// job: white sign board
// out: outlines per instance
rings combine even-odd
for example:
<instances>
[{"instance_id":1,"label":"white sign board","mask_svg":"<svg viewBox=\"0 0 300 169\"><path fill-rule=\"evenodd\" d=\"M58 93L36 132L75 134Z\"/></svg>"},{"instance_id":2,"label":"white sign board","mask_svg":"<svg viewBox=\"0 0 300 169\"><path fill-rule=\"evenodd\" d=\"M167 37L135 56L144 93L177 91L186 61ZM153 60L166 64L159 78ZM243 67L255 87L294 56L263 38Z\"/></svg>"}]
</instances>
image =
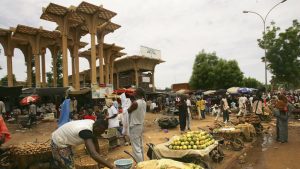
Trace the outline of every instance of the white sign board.
<instances>
[{"instance_id":1,"label":"white sign board","mask_svg":"<svg viewBox=\"0 0 300 169\"><path fill-rule=\"evenodd\" d=\"M143 56L157 59L161 59L161 51L156 49L148 48L150 47L141 46L140 49L140 54Z\"/></svg>"},{"instance_id":2,"label":"white sign board","mask_svg":"<svg viewBox=\"0 0 300 169\"><path fill-rule=\"evenodd\" d=\"M150 77L142 77L142 82L150 83Z\"/></svg>"},{"instance_id":3,"label":"white sign board","mask_svg":"<svg viewBox=\"0 0 300 169\"><path fill-rule=\"evenodd\" d=\"M113 90L113 86L111 84L101 85L95 84L91 86L92 90L92 98L94 99L105 98L105 96L112 94Z\"/></svg>"}]
</instances>

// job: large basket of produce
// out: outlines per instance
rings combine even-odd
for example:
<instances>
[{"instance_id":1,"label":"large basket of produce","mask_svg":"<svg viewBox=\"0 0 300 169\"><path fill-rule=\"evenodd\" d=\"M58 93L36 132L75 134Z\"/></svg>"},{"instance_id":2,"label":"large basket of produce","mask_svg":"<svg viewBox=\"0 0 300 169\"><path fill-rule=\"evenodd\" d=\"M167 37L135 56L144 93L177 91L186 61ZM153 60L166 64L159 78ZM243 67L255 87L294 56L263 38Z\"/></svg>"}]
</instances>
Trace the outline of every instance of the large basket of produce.
<instances>
[{"instance_id":1,"label":"large basket of produce","mask_svg":"<svg viewBox=\"0 0 300 169\"><path fill-rule=\"evenodd\" d=\"M252 114L248 114L243 118L245 118L245 122L252 124L257 124L261 123L261 121L258 115Z\"/></svg>"},{"instance_id":2,"label":"large basket of produce","mask_svg":"<svg viewBox=\"0 0 300 169\"><path fill-rule=\"evenodd\" d=\"M226 126L227 127L223 127L216 129L213 130L213 135L218 137L222 137L224 138L224 142L225 146L230 146L231 149L235 151L239 151L243 149L244 147L244 143L240 138L242 131L243 130L234 127Z\"/></svg>"},{"instance_id":3,"label":"large basket of produce","mask_svg":"<svg viewBox=\"0 0 300 169\"><path fill-rule=\"evenodd\" d=\"M188 132L188 133L181 136L175 136L171 138L169 142L161 144L155 146L154 149L158 156L162 158L181 158L188 155L197 155L202 157L208 155L210 151L217 147L218 143L217 141L213 139L212 135L211 135L204 131L191 131L193 132Z\"/></svg>"},{"instance_id":4,"label":"large basket of produce","mask_svg":"<svg viewBox=\"0 0 300 169\"><path fill-rule=\"evenodd\" d=\"M49 143L26 143L28 144L23 144L15 146L13 146L10 150L13 158L15 159L18 166L18 169L24 169L28 167L30 165L34 163L48 161L52 158L52 153L51 148Z\"/></svg>"},{"instance_id":5,"label":"large basket of produce","mask_svg":"<svg viewBox=\"0 0 300 169\"><path fill-rule=\"evenodd\" d=\"M198 165L197 165L190 163L185 163L169 159L162 159L158 160L154 160L144 161L137 164L136 169L204 169L204 168Z\"/></svg>"},{"instance_id":6,"label":"large basket of produce","mask_svg":"<svg viewBox=\"0 0 300 169\"><path fill-rule=\"evenodd\" d=\"M81 156L83 157L76 158L74 161L75 165L75 169L99 169L98 164L97 162L90 157L88 156Z\"/></svg>"},{"instance_id":7,"label":"large basket of produce","mask_svg":"<svg viewBox=\"0 0 300 169\"><path fill-rule=\"evenodd\" d=\"M107 139L98 139L99 146L101 154L101 155L105 156L108 155L109 147L110 147L109 142L109 140Z\"/></svg>"},{"instance_id":8,"label":"large basket of produce","mask_svg":"<svg viewBox=\"0 0 300 169\"><path fill-rule=\"evenodd\" d=\"M75 158L87 155L87 153L86 149L85 144L82 144L72 147L74 155Z\"/></svg>"},{"instance_id":9,"label":"large basket of produce","mask_svg":"<svg viewBox=\"0 0 300 169\"><path fill-rule=\"evenodd\" d=\"M99 148L101 153L101 154L99 155L104 156L108 155L109 147L109 140L107 139L98 139ZM85 144L83 144L76 146L72 147L74 154L75 159L77 157L81 157L89 154L88 153L88 152L85 146Z\"/></svg>"}]
</instances>

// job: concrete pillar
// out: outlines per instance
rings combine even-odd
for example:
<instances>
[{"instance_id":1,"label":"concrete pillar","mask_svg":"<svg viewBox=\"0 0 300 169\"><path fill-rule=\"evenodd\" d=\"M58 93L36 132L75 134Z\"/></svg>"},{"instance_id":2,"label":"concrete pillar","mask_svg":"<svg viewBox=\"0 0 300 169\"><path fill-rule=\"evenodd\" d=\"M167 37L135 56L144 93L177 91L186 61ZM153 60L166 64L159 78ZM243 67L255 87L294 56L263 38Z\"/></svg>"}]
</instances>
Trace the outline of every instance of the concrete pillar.
<instances>
[{"instance_id":1,"label":"concrete pillar","mask_svg":"<svg viewBox=\"0 0 300 169\"><path fill-rule=\"evenodd\" d=\"M74 89L75 87L75 67L74 56L72 53L71 57L72 71L72 85Z\"/></svg>"},{"instance_id":2,"label":"concrete pillar","mask_svg":"<svg viewBox=\"0 0 300 169\"><path fill-rule=\"evenodd\" d=\"M12 59L12 55L8 55L7 58L7 81L8 81L7 83L8 87L13 87L14 83L13 85L13 74Z\"/></svg>"},{"instance_id":3,"label":"concrete pillar","mask_svg":"<svg viewBox=\"0 0 300 169\"><path fill-rule=\"evenodd\" d=\"M73 50L74 58L74 62L75 66L74 64L75 72L75 83L74 87L76 90L80 90L80 85L79 70L79 60L78 51L79 47L78 49L78 44L75 44L74 47L74 52Z\"/></svg>"},{"instance_id":4,"label":"concrete pillar","mask_svg":"<svg viewBox=\"0 0 300 169\"><path fill-rule=\"evenodd\" d=\"M52 58L53 56L53 87L57 87L57 54L58 56L57 50L54 50L53 54Z\"/></svg>"},{"instance_id":5,"label":"concrete pillar","mask_svg":"<svg viewBox=\"0 0 300 169\"><path fill-rule=\"evenodd\" d=\"M96 53L95 38L95 31L94 31L90 33L91 37L91 77L92 75L91 80L91 84L97 84L96 73Z\"/></svg>"},{"instance_id":6,"label":"concrete pillar","mask_svg":"<svg viewBox=\"0 0 300 169\"><path fill-rule=\"evenodd\" d=\"M114 64L113 61L114 63L114 58L115 57L111 56L110 61L110 74L109 72L110 76L110 84L113 84L113 75L114 71L113 73Z\"/></svg>"},{"instance_id":7,"label":"concrete pillar","mask_svg":"<svg viewBox=\"0 0 300 169\"><path fill-rule=\"evenodd\" d=\"M42 51L41 57L42 63L42 87L45 87L46 85L46 78L45 63L45 52L47 51L43 50Z\"/></svg>"},{"instance_id":8,"label":"concrete pillar","mask_svg":"<svg viewBox=\"0 0 300 169\"><path fill-rule=\"evenodd\" d=\"M34 54L35 62L35 76L36 80L35 78L36 82L36 87L41 87L40 71L40 58L39 54Z\"/></svg>"},{"instance_id":9,"label":"concrete pillar","mask_svg":"<svg viewBox=\"0 0 300 169\"><path fill-rule=\"evenodd\" d=\"M116 89L119 89L120 88L119 83L119 74L120 73L116 72Z\"/></svg>"},{"instance_id":10,"label":"concrete pillar","mask_svg":"<svg viewBox=\"0 0 300 169\"><path fill-rule=\"evenodd\" d=\"M109 56L106 56L105 66L106 70L105 74L106 72L105 79L105 83L108 84L109 84L109 70L110 64L109 59L110 61Z\"/></svg>"},{"instance_id":11,"label":"concrete pillar","mask_svg":"<svg viewBox=\"0 0 300 169\"><path fill-rule=\"evenodd\" d=\"M104 82L104 68L103 57L104 59L103 55L103 51L104 37L104 33L100 33L102 34L98 35L98 47L99 63L99 72L100 84L103 84Z\"/></svg>"},{"instance_id":12,"label":"concrete pillar","mask_svg":"<svg viewBox=\"0 0 300 169\"><path fill-rule=\"evenodd\" d=\"M27 64L26 63L27 67L27 87L32 87L32 53L30 52L28 52L26 60L27 60L26 62Z\"/></svg>"},{"instance_id":13,"label":"concrete pillar","mask_svg":"<svg viewBox=\"0 0 300 169\"><path fill-rule=\"evenodd\" d=\"M154 76L155 68L150 72L152 72L151 79L152 87L152 91L155 92L155 85Z\"/></svg>"},{"instance_id":14,"label":"concrete pillar","mask_svg":"<svg viewBox=\"0 0 300 169\"><path fill-rule=\"evenodd\" d=\"M138 75L139 71L136 67L134 71L135 71L135 77L136 87L140 86L139 85L139 73Z\"/></svg>"},{"instance_id":15,"label":"concrete pillar","mask_svg":"<svg viewBox=\"0 0 300 169\"><path fill-rule=\"evenodd\" d=\"M63 74L63 87L67 87L69 86L68 81L68 62L67 47L67 36L66 32L63 32L62 35L62 58Z\"/></svg>"}]
</instances>

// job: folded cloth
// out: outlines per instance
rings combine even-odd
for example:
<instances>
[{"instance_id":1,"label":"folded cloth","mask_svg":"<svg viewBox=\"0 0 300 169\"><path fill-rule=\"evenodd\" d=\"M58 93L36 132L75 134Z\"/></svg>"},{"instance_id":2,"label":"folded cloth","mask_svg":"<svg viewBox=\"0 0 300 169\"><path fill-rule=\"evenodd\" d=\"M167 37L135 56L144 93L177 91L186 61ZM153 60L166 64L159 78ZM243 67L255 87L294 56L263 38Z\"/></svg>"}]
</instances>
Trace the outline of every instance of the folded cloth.
<instances>
[{"instance_id":1,"label":"folded cloth","mask_svg":"<svg viewBox=\"0 0 300 169\"><path fill-rule=\"evenodd\" d=\"M11 139L11 136L5 123L3 118L2 117L1 115L0 117L0 133L1 137L4 133L5 138L4 143Z\"/></svg>"},{"instance_id":2,"label":"folded cloth","mask_svg":"<svg viewBox=\"0 0 300 169\"><path fill-rule=\"evenodd\" d=\"M282 112L287 112L288 111L287 106L287 102L281 101L283 100L278 100L275 107L281 111Z\"/></svg>"}]
</instances>

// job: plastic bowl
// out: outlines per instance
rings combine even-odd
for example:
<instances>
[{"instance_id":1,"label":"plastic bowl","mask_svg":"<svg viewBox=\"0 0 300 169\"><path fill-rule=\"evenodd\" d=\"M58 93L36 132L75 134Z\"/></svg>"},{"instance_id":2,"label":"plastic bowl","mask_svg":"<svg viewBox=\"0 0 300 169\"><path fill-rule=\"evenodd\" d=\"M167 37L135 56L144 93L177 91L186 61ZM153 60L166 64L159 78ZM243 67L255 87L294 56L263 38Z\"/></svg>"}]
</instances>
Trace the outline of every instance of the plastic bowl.
<instances>
[{"instance_id":1,"label":"plastic bowl","mask_svg":"<svg viewBox=\"0 0 300 169\"><path fill-rule=\"evenodd\" d=\"M131 159L121 159L117 160L114 162L115 166L119 169L130 169L131 168L133 164L133 160Z\"/></svg>"}]
</instances>

